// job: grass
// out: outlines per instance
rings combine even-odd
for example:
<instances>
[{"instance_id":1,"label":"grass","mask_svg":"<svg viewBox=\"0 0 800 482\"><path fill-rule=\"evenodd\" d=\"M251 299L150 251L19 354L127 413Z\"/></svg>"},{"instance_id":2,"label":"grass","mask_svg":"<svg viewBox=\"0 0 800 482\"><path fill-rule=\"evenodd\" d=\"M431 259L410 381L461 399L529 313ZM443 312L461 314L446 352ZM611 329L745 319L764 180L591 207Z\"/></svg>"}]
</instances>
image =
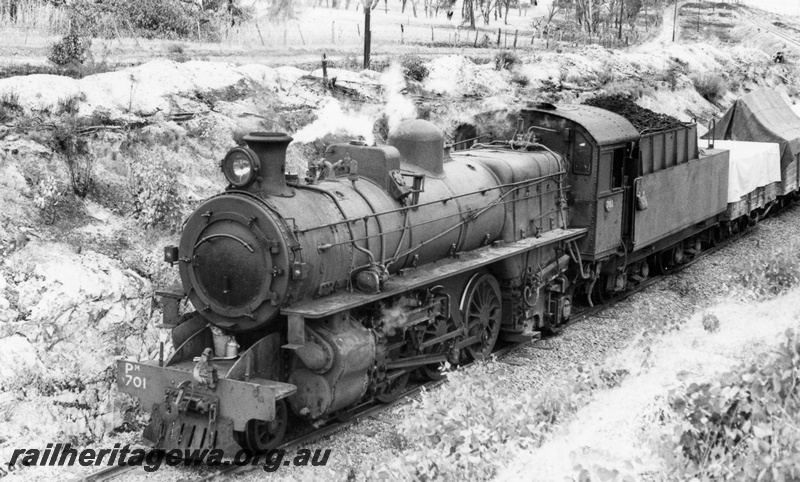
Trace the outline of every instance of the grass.
<instances>
[{"instance_id":1,"label":"grass","mask_svg":"<svg viewBox=\"0 0 800 482\"><path fill-rule=\"evenodd\" d=\"M15 13L12 17L11 8L0 10L0 29L5 28L24 29L26 32L32 30L52 34L63 32L67 29L69 21L66 13L64 9L52 3L39 0L17 0L13 3L16 5Z\"/></svg>"}]
</instances>

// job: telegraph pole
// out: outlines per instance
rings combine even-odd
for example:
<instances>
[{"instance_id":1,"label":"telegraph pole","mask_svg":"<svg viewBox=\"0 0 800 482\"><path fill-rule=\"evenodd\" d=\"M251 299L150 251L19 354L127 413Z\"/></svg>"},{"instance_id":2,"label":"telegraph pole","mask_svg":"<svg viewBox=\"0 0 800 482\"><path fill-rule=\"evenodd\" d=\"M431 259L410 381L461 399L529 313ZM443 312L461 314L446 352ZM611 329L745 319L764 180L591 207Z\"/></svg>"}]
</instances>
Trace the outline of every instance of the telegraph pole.
<instances>
[{"instance_id":1,"label":"telegraph pole","mask_svg":"<svg viewBox=\"0 0 800 482\"><path fill-rule=\"evenodd\" d=\"M678 6L679 0L675 0L674 20L673 25L673 30L672 41L675 42L676 33L678 22Z\"/></svg>"},{"instance_id":2,"label":"telegraph pole","mask_svg":"<svg viewBox=\"0 0 800 482\"><path fill-rule=\"evenodd\" d=\"M370 21L371 9L372 4L371 0L362 0L362 6L364 7L365 17L365 24L364 47L364 59L363 68L368 70L370 63L371 35Z\"/></svg>"}]
</instances>

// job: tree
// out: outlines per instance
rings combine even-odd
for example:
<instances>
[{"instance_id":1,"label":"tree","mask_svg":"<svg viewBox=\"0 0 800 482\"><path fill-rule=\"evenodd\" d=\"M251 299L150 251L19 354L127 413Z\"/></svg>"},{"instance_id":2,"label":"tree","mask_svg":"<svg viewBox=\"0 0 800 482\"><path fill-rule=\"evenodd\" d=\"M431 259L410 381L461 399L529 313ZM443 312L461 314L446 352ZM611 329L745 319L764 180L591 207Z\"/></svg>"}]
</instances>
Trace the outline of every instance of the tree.
<instances>
[{"instance_id":1,"label":"tree","mask_svg":"<svg viewBox=\"0 0 800 482\"><path fill-rule=\"evenodd\" d=\"M465 23L468 19L470 25L470 29L474 30L476 28L475 19L475 0L464 0L462 7L462 18L465 19Z\"/></svg>"},{"instance_id":2,"label":"tree","mask_svg":"<svg viewBox=\"0 0 800 482\"><path fill-rule=\"evenodd\" d=\"M293 8L293 0L274 0L270 9L270 16L274 19L292 19L296 17Z\"/></svg>"}]
</instances>

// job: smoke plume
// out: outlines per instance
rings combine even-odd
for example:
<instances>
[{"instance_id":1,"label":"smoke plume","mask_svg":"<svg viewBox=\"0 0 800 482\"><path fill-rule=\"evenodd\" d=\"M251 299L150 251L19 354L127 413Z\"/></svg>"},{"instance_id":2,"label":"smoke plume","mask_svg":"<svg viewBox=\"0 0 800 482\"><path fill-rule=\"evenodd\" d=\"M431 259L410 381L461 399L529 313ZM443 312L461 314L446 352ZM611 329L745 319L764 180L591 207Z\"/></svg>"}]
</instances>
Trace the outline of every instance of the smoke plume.
<instances>
[{"instance_id":1,"label":"smoke plume","mask_svg":"<svg viewBox=\"0 0 800 482\"><path fill-rule=\"evenodd\" d=\"M406 87L406 83L403 74L401 65L397 63L392 63L390 67L382 74L380 80L386 95L386 103L384 108L384 112L388 120L388 126L390 131L397 127L402 121L417 118L417 110L412 100L404 96L402 92Z\"/></svg>"},{"instance_id":2,"label":"smoke plume","mask_svg":"<svg viewBox=\"0 0 800 482\"><path fill-rule=\"evenodd\" d=\"M339 101L333 98L326 98L318 111L318 115L316 120L293 134L294 141L300 143L309 143L321 138L328 134L343 135L349 135L354 138L361 137L369 144L374 144L373 127L373 122L368 116L361 113L349 110L345 111Z\"/></svg>"}]
</instances>

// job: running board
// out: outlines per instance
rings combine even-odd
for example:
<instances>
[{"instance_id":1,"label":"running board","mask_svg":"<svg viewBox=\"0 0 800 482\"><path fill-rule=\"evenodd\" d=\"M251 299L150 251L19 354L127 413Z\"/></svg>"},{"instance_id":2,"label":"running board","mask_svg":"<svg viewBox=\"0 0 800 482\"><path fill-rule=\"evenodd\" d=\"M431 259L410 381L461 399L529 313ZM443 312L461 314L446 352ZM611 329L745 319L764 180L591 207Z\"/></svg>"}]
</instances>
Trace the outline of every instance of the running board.
<instances>
[{"instance_id":1,"label":"running board","mask_svg":"<svg viewBox=\"0 0 800 482\"><path fill-rule=\"evenodd\" d=\"M488 246L471 251L461 252L457 258L448 258L422 266L403 275L395 274L387 282L382 292L378 293L351 292L341 291L326 297L302 302L292 306L283 307L281 314L300 319L319 319L389 297L399 295L413 289L429 285L462 273L467 272L528 251L561 242L572 240L584 235L588 231L584 228L577 229L556 229L542 233L539 237L531 237L514 242L497 246Z\"/></svg>"}]
</instances>

